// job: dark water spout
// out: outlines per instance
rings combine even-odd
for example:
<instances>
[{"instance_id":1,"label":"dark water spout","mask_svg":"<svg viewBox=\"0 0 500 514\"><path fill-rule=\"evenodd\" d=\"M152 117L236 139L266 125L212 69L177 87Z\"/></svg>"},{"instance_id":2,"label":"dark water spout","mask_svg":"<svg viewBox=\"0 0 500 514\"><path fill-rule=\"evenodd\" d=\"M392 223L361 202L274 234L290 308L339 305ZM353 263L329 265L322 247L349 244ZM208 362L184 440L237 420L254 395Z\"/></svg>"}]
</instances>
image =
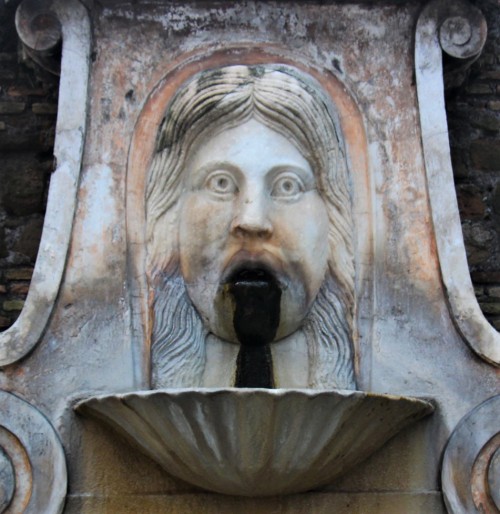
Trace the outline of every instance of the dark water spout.
<instances>
[{"instance_id":1,"label":"dark water spout","mask_svg":"<svg viewBox=\"0 0 500 514\"><path fill-rule=\"evenodd\" d=\"M234 301L233 325L241 347L237 360L237 366L235 386L242 387L273 388L274 384L271 349L268 344L274 339L280 320L281 287L276 279L268 272L261 270L243 270L236 274L229 283L229 292L232 296Z\"/></svg>"}]
</instances>

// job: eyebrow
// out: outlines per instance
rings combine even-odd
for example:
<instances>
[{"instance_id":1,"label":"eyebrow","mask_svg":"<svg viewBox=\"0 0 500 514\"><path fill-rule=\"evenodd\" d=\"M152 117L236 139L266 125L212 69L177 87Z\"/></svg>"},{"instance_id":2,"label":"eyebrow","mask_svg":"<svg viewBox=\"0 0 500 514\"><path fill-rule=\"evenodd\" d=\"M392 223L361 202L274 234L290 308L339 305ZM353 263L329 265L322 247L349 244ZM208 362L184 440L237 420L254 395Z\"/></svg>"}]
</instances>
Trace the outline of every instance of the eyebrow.
<instances>
[{"instance_id":1,"label":"eyebrow","mask_svg":"<svg viewBox=\"0 0 500 514\"><path fill-rule=\"evenodd\" d=\"M189 184L193 185L198 185L211 173L218 170L225 171L230 173L239 177L243 174L239 168L233 164L227 161L219 161L215 160L207 163L198 168L192 168L188 170L188 176L191 177L196 176L196 180L188 180Z\"/></svg>"},{"instance_id":2,"label":"eyebrow","mask_svg":"<svg viewBox=\"0 0 500 514\"><path fill-rule=\"evenodd\" d=\"M297 174L301 178L302 178L306 185L316 185L316 178L312 168L310 167L307 169L301 166L284 164L280 164L270 169L266 174L266 178L271 178L271 180L277 176L282 173L289 172Z\"/></svg>"}]
</instances>

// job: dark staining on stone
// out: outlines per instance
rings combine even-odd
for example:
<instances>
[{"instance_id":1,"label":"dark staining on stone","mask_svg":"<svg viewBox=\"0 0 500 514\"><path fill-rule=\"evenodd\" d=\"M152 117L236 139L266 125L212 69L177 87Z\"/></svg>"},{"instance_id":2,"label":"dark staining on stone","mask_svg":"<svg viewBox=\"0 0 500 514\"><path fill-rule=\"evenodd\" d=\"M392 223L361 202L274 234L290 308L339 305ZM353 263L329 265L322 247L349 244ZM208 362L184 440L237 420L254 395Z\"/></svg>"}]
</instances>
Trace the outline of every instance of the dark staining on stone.
<instances>
[{"instance_id":1,"label":"dark staining on stone","mask_svg":"<svg viewBox=\"0 0 500 514\"><path fill-rule=\"evenodd\" d=\"M264 66L253 66L249 68L250 74L253 77L257 78L261 78L265 73L265 71L266 71Z\"/></svg>"},{"instance_id":2,"label":"dark staining on stone","mask_svg":"<svg viewBox=\"0 0 500 514\"><path fill-rule=\"evenodd\" d=\"M332 60L332 64L335 69L341 74L343 73L340 63L339 59L335 58L333 59Z\"/></svg>"},{"instance_id":3,"label":"dark staining on stone","mask_svg":"<svg viewBox=\"0 0 500 514\"><path fill-rule=\"evenodd\" d=\"M276 334L280 320L281 287L275 277L267 271L262 269L244 269L237 271L227 282L228 293L232 296L234 305L233 320L233 325L241 347L237 360L235 387L248 387L273 388L274 384L272 364L272 357L269 345L273 340Z\"/></svg>"},{"instance_id":4,"label":"dark staining on stone","mask_svg":"<svg viewBox=\"0 0 500 514\"><path fill-rule=\"evenodd\" d=\"M112 104L111 99L107 98L101 98L100 102L101 106L101 111L102 121L105 123L109 122L111 118L111 108Z\"/></svg>"},{"instance_id":5,"label":"dark staining on stone","mask_svg":"<svg viewBox=\"0 0 500 514\"><path fill-rule=\"evenodd\" d=\"M222 70L218 69L213 69L215 70L210 70L210 73L200 77L196 84L196 96L206 87L207 81L209 84L213 80L214 82L218 79L222 81L226 73Z\"/></svg>"},{"instance_id":6,"label":"dark staining on stone","mask_svg":"<svg viewBox=\"0 0 500 514\"><path fill-rule=\"evenodd\" d=\"M130 89L125 95L125 99L129 102L131 103L135 103L135 93L133 89Z\"/></svg>"},{"instance_id":7,"label":"dark staining on stone","mask_svg":"<svg viewBox=\"0 0 500 514\"><path fill-rule=\"evenodd\" d=\"M157 133L156 150L158 152L162 151L166 146L166 142L165 127L167 122L167 118L163 117L160 124L159 129Z\"/></svg>"}]
</instances>

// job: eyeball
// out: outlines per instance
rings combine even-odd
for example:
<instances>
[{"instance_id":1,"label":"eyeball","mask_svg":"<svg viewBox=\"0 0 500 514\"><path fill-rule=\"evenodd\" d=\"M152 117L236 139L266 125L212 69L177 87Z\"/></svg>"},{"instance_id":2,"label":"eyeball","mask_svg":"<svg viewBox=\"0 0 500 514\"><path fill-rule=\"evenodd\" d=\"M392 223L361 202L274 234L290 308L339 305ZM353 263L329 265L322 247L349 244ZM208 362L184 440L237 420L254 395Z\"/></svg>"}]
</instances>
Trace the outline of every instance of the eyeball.
<instances>
[{"instance_id":1,"label":"eyeball","mask_svg":"<svg viewBox=\"0 0 500 514\"><path fill-rule=\"evenodd\" d=\"M297 175L290 173L285 173L278 176L275 180L272 185L271 192L271 196L276 198L287 199L293 199L299 196L305 189L302 181Z\"/></svg>"},{"instance_id":2,"label":"eyeball","mask_svg":"<svg viewBox=\"0 0 500 514\"><path fill-rule=\"evenodd\" d=\"M221 171L217 171L210 174L207 179L204 187L209 191L217 195L226 196L234 194L238 191L237 185L232 175L226 172Z\"/></svg>"}]
</instances>

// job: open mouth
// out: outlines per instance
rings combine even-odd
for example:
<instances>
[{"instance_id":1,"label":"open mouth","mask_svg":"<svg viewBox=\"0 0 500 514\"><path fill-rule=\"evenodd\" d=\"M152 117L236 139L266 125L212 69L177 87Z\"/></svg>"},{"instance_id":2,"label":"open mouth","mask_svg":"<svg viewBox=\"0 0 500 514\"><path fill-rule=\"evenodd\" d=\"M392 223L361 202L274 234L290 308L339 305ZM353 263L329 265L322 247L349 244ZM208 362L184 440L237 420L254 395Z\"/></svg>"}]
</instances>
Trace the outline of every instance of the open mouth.
<instances>
[{"instance_id":1,"label":"open mouth","mask_svg":"<svg viewBox=\"0 0 500 514\"><path fill-rule=\"evenodd\" d=\"M222 285L241 285L246 284L250 286L265 285L270 286L270 285L284 289L284 284L280 276L281 274L267 263L261 260L257 261L251 260L246 260L235 263L227 269L222 281Z\"/></svg>"},{"instance_id":2,"label":"open mouth","mask_svg":"<svg viewBox=\"0 0 500 514\"><path fill-rule=\"evenodd\" d=\"M227 282L236 286L266 286L276 283L277 281L273 274L266 269L258 268L253 269L245 267L241 267L234 271L228 278Z\"/></svg>"},{"instance_id":3,"label":"open mouth","mask_svg":"<svg viewBox=\"0 0 500 514\"><path fill-rule=\"evenodd\" d=\"M234 303L233 324L238 340L242 345L255 346L265 345L274 339L280 321L280 308L281 290L279 282L271 271L262 267L249 267L241 264L228 277L225 283L228 293L232 296Z\"/></svg>"}]
</instances>

